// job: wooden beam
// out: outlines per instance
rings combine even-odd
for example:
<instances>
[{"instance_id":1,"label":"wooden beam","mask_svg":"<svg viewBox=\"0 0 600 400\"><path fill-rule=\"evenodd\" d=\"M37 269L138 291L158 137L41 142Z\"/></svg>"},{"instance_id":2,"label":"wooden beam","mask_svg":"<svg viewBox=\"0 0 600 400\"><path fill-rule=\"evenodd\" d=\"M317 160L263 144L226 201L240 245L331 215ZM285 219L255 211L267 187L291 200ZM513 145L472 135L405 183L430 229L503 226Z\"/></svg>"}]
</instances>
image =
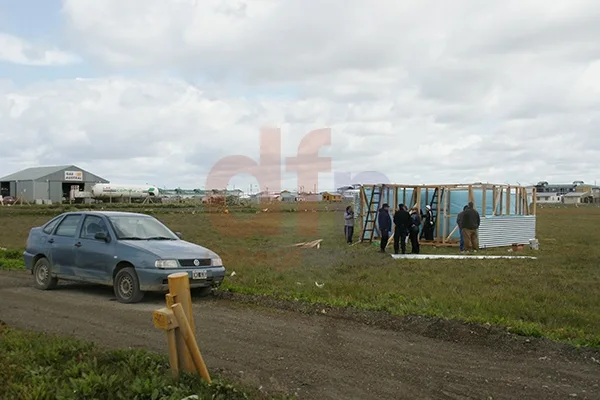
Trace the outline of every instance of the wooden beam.
<instances>
[{"instance_id":1,"label":"wooden beam","mask_svg":"<svg viewBox=\"0 0 600 400\"><path fill-rule=\"evenodd\" d=\"M484 185L482 189L482 199L481 212L481 216L485 217L486 215L486 210L487 206L486 202L487 198L487 185Z\"/></svg>"},{"instance_id":2,"label":"wooden beam","mask_svg":"<svg viewBox=\"0 0 600 400\"><path fill-rule=\"evenodd\" d=\"M437 198L436 223L435 234L436 232L436 240L444 239L443 238L442 234L441 236L440 227L440 221L442 206L442 201L441 197L443 197L442 193L442 187L436 188L438 196Z\"/></svg>"},{"instance_id":3,"label":"wooden beam","mask_svg":"<svg viewBox=\"0 0 600 400\"><path fill-rule=\"evenodd\" d=\"M501 187L499 193L500 211L500 216L504 215L504 188Z\"/></svg>"},{"instance_id":4,"label":"wooden beam","mask_svg":"<svg viewBox=\"0 0 600 400\"><path fill-rule=\"evenodd\" d=\"M474 202L473 190L473 186L472 185L468 185L468 202Z\"/></svg>"},{"instance_id":5,"label":"wooden beam","mask_svg":"<svg viewBox=\"0 0 600 400\"><path fill-rule=\"evenodd\" d=\"M531 215L536 215L537 201L537 191L535 187L534 187L532 191Z\"/></svg>"},{"instance_id":6,"label":"wooden beam","mask_svg":"<svg viewBox=\"0 0 600 400\"><path fill-rule=\"evenodd\" d=\"M180 304L191 327L192 333L195 337L196 333L192 308L191 295L189 281L189 277L187 272L172 273L168 276L169 294L174 298L176 302ZM181 364L180 366L183 371L192 373L196 371L193 359L190 354L186 349L185 340L181 334L181 330L177 329L178 334L176 339L179 359Z\"/></svg>"},{"instance_id":7,"label":"wooden beam","mask_svg":"<svg viewBox=\"0 0 600 400\"><path fill-rule=\"evenodd\" d=\"M449 214L449 206L448 208L450 191L444 189L443 196L443 200L444 204L443 209L444 217L442 223L442 242L446 244L446 234L448 227L449 219L450 221Z\"/></svg>"},{"instance_id":8,"label":"wooden beam","mask_svg":"<svg viewBox=\"0 0 600 400\"><path fill-rule=\"evenodd\" d=\"M511 215L511 188L510 184L507 188L506 193L506 215Z\"/></svg>"}]
</instances>

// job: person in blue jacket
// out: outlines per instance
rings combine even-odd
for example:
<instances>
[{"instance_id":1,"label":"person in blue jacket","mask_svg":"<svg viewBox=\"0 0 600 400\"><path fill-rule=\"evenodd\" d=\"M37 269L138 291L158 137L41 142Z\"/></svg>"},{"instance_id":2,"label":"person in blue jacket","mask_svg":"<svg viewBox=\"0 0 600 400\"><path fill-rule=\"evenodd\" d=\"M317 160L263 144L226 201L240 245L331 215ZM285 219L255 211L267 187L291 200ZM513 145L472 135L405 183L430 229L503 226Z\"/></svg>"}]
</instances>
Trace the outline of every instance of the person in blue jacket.
<instances>
[{"instance_id":1,"label":"person in blue jacket","mask_svg":"<svg viewBox=\"0 0 600 400\"><path fill-rule=\"evenodd\" d=\"M389 211L389 205L386 203L384 203L378 214L378 225L380 233L381 242L380 247L380 252L385 254L385 249L389 240L391 234L392 228L392 222L391 217Z\"/></svg>"}]
</instances>

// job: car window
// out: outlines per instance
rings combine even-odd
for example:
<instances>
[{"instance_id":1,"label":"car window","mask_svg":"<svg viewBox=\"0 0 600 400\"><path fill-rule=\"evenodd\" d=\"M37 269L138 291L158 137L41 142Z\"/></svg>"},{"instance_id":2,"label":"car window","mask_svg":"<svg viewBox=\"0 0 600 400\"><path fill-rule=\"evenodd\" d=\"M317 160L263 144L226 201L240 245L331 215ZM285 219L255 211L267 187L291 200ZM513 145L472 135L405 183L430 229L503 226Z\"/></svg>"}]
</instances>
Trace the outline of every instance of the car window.
<instances>
[{"instance_id":1,"label":"car window","mask_svg":"<svg viewBox=\"0 0 600 400\"><path fill-rule=\"evenodd\" d=\"M77 227L81 218L80 213L75 215L69 215L64 218L56 230L55 235L60 236L71 237L75 237L76 233Z\"/></svg>"},{"instance_id":2,"label":"car window","mask_svg":"<svg viewBox=\"0 0 600 400\"><path fill-rule=\"evenodd\" d=\"M101 217L92 215L88 215L85 219L82 228L80 237L87 239L94 239L97 233L102 232L108 235L108 230L106 225L104 221Z\"/></svg>"},{"instance_id":3,"label":"car window","mask_svg":"<svg viewBox=\"0 0 600 400\"><path fill-rule=\"evenodd\" d=\"M58 223L61 219L61 217L57 217L49 222L43 230L43 232L47 234L51 234L54 229Z\"/></svg>"},{"instance_id":4,"label":"car window","mask_svg":"<svg viewBox=\"0 0 600 400\"><path fill-rule=\"evenodd\" d=\"M178 240L178 237L159 221L152 217L140 215L128 215L124 216L111 216L109 219L114 229L118 239L122 239L126 238L130 240L139 239L137 240L158 239Z\"/></svg>"}]
</instances>

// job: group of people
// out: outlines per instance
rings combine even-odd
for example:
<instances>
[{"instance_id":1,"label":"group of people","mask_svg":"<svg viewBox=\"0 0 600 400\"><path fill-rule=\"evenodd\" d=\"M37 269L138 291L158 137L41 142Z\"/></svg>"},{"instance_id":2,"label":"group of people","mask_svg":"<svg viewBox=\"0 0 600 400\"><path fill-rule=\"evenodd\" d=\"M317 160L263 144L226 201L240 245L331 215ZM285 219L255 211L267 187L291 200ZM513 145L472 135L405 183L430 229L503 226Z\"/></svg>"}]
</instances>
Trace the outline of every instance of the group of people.
<instances>
[{"instance_id":1,"label":"group of people","mask_svg":"<svg viewBox=\"0 0 600 400\"><path fill-rule=\"evenodd\" d=\"M415 206L410 209L404 204L400 204L392 218L390 214L390 207L386 202L378 212L377 224L381 239L380 252L384 253L393 230L394 253L398 255L400 251L405 255L408 241L411 243L411 254L420 254L420 239L433 240L435 228L433 214L430 205L426 205L425 213L421 214L420 210ZM460 235L460 252L475 251L478 247L478 237L477 230L480 224L480 214L475 210L473 202L469 202L457 216L456 222L458 226ZM355 218L352 207L348 206L345 211L345 237L348 244L352 244Z\"/></svg>"}]
</instances>

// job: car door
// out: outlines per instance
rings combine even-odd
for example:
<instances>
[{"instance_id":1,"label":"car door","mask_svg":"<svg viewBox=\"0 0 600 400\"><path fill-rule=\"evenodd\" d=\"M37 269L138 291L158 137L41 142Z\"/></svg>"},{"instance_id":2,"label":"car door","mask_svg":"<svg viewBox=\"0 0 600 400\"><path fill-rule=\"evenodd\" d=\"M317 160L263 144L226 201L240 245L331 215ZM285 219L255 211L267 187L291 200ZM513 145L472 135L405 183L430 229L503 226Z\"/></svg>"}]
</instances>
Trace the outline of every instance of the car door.
<instances>
[{"instance_id":1,"label":"car door","mask_svg":"<svg viewBox=\"0 0 600 400\"><path fill-rule=\"evenodd\" d=\"M95 215L87 215L84 219L77 244L77 248L75 252L75 267L78 273L87 280L100 283L110 282L111 276L112 266L114 262L114 238L111 238L110 233L105 221L102 217ZM96 233L103 232L110 238L108 242L104 240L95 239Z\"/></svg>"},{"instance_id":2,"label":"car door","mask_svg":"<svg viewBox=\"0 0 600 400\"><path fill-rule=\"evenodd\" d=\"M60 276L67 277L77 276L74 271L75 261L75 245L78 241L77 236L79 226L82 219L82 214L70 214L65 216L59 224L51 237L47 241L50 247L49 255L53 270Z\"/></svg>"}]
</instances>

